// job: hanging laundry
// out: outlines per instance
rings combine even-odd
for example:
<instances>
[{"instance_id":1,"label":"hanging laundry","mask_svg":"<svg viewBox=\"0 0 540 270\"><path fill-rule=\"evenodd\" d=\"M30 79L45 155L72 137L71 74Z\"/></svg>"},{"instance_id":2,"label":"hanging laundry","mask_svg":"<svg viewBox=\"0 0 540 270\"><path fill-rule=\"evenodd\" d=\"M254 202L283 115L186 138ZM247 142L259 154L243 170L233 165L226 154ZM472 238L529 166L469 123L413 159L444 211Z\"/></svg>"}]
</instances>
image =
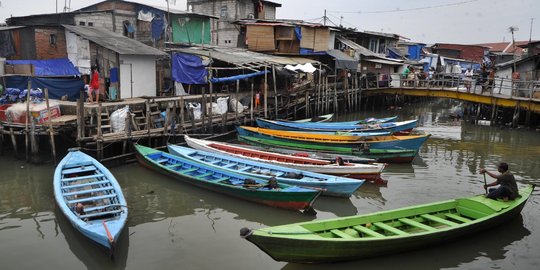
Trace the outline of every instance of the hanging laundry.
<instances>
[{"instance_id":1,"label":"hanging laundry","mask_svg":"<svg viewBox=\"0 0 540 270\"><path fill-rule=\"evenodd\" d=\"M154 15L152 12L143 10L140 10L138 13L138 20L149 22L153 21Z\"/></svg>"}]
</instances>

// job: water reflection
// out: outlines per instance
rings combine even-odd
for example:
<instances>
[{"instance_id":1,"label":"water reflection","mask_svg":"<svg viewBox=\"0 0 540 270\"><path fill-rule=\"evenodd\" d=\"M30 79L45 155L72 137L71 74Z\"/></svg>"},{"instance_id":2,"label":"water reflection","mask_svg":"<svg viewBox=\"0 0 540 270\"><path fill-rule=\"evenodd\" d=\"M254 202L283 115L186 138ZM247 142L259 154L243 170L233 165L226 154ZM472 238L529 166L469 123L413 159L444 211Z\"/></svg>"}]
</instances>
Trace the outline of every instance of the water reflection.
<instances>
[{"instance_id":1,"label":"water reflection","mask_svg":"<svg viewBox=\"0 0 540 270\"><path fill-rule=\"evenodd\" d=\"M315 201L314 207L316 211L321 211L333 213L335 216L340 217L355 215L357 214L357 210L356 206L352 203L351 199L347 198L320 197ZM370 183L364 183L359 190L363 188ZM359 192L360 191L356 191L355 194Z\"/></svg>"},{"instance_id":2,"label":"water reflection","mask_svg":"<svg viewBox=\"0 0 540 270\"><path fill-rule=\"evenodd\" d=\"M143 168L136 164L132 164L113 170L122 187L124 194L127 194L127 198L130 209L129 225L134 226L145 223L160 221L170 217L188 216L202 213L210 213L223 210L237 214L237 218L249 221L262 223L268 225L274 225L283 224L277 220L285 220L289 222L298 222L311 220L315 217L302 214L298 211L292 211L274 208L235 198L193 186ZM132 174L135 169L138 174Z\"/></svg>"},{"instance_id":3,"label":"water reflection","mask_svg":"<svg viewBox=\"0 0 540 270\"><path fill-rule=\"evenodd\" d=\"M115 247L114 260L109 259L108 250L84 236L72 226L68 219L63 215L59 209L55 209L56 221L61 231L64 236L70 250L88 269L125 269L128 256L129 244L129 228L126 226L122 232Z\"/></svg>"},{"instance_id":4,"label":"water reflection","mask_svg":"<svg viewBox=\"0 0 540 270\"><path fill-rule=\"evenodd\" d=\"M504 231L508 231L513 233L500 233L502 227L496 227L486 231L469 236L459 240L413 251L397 254L389 255L385 255L383 260L379 257L371 258L355 261L332 264L330 267L344 269L357 269L360 262L363 269L440 269L445 268L458 267L462 264L474 261L479 258L486 257L493 261L494 260L504 259L507 251L507 247L514 242L521 240L532 233L524 226L522 215L519 216L504 224ZM293 270L298 269L306 269L306 265L291 263L289 263L281 269ZM328 269L329 264L322 264L320 265L309 265L309 269ZM422 259L410 259L412 258L424 258ZM482 242L482 246L477 244Z\"/></svg>"}]
</instances>

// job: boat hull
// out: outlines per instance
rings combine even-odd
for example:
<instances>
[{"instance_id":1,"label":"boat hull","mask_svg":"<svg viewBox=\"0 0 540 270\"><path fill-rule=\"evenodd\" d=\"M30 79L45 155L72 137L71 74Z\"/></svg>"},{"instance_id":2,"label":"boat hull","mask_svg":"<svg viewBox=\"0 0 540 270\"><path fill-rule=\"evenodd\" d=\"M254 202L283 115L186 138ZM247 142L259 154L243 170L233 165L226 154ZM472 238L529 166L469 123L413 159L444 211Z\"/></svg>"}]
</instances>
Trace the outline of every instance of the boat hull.
<instances>
[{"instance_id":1,"label":"boat hull","mask_svg":"<svg viewBox=\"0 0 540 270\"><path fill-rule=\"evenodd\" d=\"M239 141L249 144L254 145L270 147L275 147L298 150L303 151L301 150L315 151L327 153L349 155L373 159L379 162L396 163L411 163L417 153L417 150L405 149L377 149L359 150L348 147L338 147L326 146L284 141L258 138L250 136L240 136L237 137Z\"/></svg>"},{"instance_id":2,"label":"boat hull","mask_svg":"<svg viewBox=\"0 0 540 270\"><path fill-rule=\"evenodd\" d=\"M324 131L332 131L337 132L341 131L354 132L373 132L378 131L401 132L406 132L414 129L417 125L417 120L412 120L400 122L383 123L370 125L371 124L363 124L357 125L328 123L316 123L310 122L298 123L263 119L256 119L257 125L262 128L287 131L305 131L309 132Z\"/></svg>"},{"instance_id":3,"label":"boat hull","mask_svg":"<svg viewBox=\"0 0 540 270\"><path fill-rule=\"evenodd\" d=\"M438 230L434 233L419 233L413 236L401 236L378 238L373 240L365 239L365 241L353 239L326 239L299 235L295 238L286 236L285 230L280 230L279 226L266 228L264 232L251 231L244 237L257 246L275 260L299 263L321 263L352 260L389 254L398 253L456 240L465 236L481 232L504 223L519 215L527 200L529 193L526 198L511 208L495 215L484 217L462 226L458 225L454 228ZM272 234L271 228L275 228ZM422 213L420 209L417 214ZM292 225L303 225L301 223ZM283 237L278 236L283 233ZM294 226L299 228L302 226Z\"/></svg>"},{"instance_id":4,"label":"boat hull","mask_svg":"<svg viewBox=\"0 0 540 270\"><path fill-rule=\"evenodd\" d=\"M169 153L199 162L208 166L212 166L244 174L253 177L269 179L275 176L279 183L283 183L322 190L322 195L340 197L349 197L365 182L362 180L354 180L349 178L339 177L288 168L288 167L274 165L232 157L229 155L224 155L173 145L168 145L168 149ZM297 178L287 177L283 175L302 176ZM250 168L245 171L244 168Z\"/></svg>"},{"instance_id":5,"label":"boat hull","mask_svg":"<svg viewBox=\"0 0 540 270\"><path fill-rule=\"evenodd\" d=\"M378 179L386 164L379 163L369 164L346 163L345 166L330 163L329 161L310 158L299 157L249 149L235 146L222 144L185 137L186 142L190 147L201 150L217 153L233 155L237 157L262 162L289 167L294 169L326 174L338 175L363 179L367 179L371 180L373 178Z\"/></svg>"},{"instance_id":6,"label":"boat hull","mask_svg":"<svg viewBox=\"0 0 540 270\"><path fill-rule=\"evenodd\" d=\"M171 170L167 170L162 167L140 153L136 150L136 157L140 164L147 168L180 181L202 188L249 201L270 206L292 210L302 210L309 209L312 205L314 201L319 195L320 191L305 189L304 191L292 192L281 192L277 191L273 192L262 192L255 190L243 188L231 188L226 185L211 184L188 176L177 173ZM233 175L231 174L222 173L225 175Z\"/></svg>"},{"instance_id":7,"label":"boat hull","mask_svg":"<svg viewBox=\"0 0 540 270\"><path fill-rule=\"evenodd\" d=\"M96 160L89 156L79 151L70 151L57 166L54 176L54 183L53 183L56 202L60 210L73 226L76 229L82 234L93 241L107 248L112 250L122 231L127 221L128 211L127 204L120 187L113 175L101 164ZM85 200L84 207L86 213L78 214L73 210L78 200ZM91 210L89 209L99 205L88 205L88 203L104 203L100 206L106 206L100 210ZM79 176L70 176L76 174L88 175L84 179L76 180L69 180ZM102 196L110 196L104 202L99 199L90 201L92 197L96 198ZM67 170L72 170L74 173L67 173ZM93 170L85 171L85 169L95 168ZM86 218L84 218L85 215L93 215ZM75 188L81 185L85 187ZM95 172L95 174L89 174L87 173Z\"/></svg>"}]
</instances>

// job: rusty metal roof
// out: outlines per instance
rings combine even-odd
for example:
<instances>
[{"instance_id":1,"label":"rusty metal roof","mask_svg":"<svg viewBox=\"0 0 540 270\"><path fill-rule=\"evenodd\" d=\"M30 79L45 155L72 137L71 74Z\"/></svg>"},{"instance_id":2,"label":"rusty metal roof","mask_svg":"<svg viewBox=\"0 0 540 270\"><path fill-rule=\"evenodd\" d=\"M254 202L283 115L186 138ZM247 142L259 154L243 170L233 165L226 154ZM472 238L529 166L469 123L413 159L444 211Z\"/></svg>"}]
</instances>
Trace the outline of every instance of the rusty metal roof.
<instances>
[{"instance_id":1,"label":"rusty metal roof","mask_svg":"<svg viewBox=\"0 0 540 270\"><path fill-rule=\"evenodd\" d=\"M165 56L167 54L157 49L142 43L138 41L110 31L94 27L83 26L63 25L67 30L72 32L101 46L116 52L122 55L144 55Z\"/></svg>"}]
</instances>

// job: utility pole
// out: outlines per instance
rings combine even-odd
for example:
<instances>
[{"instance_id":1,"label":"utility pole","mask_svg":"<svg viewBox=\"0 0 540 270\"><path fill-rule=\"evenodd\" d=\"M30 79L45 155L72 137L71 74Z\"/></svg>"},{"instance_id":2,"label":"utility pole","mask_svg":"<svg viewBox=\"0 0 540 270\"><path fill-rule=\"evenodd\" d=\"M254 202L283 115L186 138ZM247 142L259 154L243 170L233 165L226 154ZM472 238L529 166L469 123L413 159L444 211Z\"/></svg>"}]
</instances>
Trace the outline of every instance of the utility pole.
<instances>
[{"instance_id":1,"label":"utility pole","mask_svg":"<svg viewBox=\"0 0 540 270\"><path fill-rule=\"evenodd\" d=\"M531 40L532 38L532 30L534 18L530 18L531 23L530 24L530 33L529 42L533 41Z\"/></svg>"},{"instance_id":2,"label":"utility pole","mask_svg":"<svg viewBox=\"0 0 540 270\"><path fill-rule=\"evenodd\" d=\"M324 12L323 21L324 21L323 25L326 25L327 17L327 12L325 8Z\"/></svg>"}]
</instances>

